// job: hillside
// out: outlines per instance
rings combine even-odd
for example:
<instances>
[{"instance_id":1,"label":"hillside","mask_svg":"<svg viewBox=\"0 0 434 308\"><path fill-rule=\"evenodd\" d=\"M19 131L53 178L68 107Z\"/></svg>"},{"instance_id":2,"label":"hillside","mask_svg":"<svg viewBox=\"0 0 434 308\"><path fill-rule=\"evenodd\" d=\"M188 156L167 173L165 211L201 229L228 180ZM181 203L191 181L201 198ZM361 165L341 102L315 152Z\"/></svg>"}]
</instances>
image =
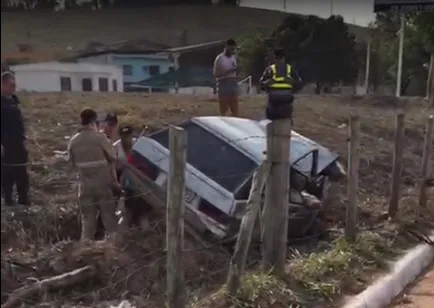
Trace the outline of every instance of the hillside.
<instances>
[{"instance_id":1,"label":"hillside","mask_svg":"<svg viewBox=\"0 0 434 308\"><path fill-rule=\"evenodd\" d=\"M17 51L17 44L28 44L32 46L38 58L44 57L40 54L64 51L66 47L71 46L73 50L81 49L91 41L107 43L128 39L135 39L144 38L173 46L199 43L261 32L271 32L283 19L287 14L282 12L248 8L217 6L203 6L162 6L139 9L107 9L94 11L88 10L79 10L57 13L51 11L1 12L1 47L3 59L14 55ZM350 31L359 37L364 36L364 28L358 26L350 25Z\"/></svg>"}]
</instances>

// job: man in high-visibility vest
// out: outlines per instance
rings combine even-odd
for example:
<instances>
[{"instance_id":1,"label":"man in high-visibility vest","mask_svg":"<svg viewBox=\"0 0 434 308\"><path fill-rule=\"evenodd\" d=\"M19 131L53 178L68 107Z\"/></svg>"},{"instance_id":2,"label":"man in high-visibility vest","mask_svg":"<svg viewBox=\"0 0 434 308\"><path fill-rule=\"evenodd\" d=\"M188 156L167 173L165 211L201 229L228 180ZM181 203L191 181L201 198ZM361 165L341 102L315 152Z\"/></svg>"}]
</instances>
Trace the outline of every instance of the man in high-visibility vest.
<instances>
[{"instance_id":1,"label":"man in high-visibility vest","mask_svg":"<svg viewBox=\"0 0 434 308\"><path fill-rule=\"evenodd\" d=\"M262 87L267 90L268 98L266 112L267 119L272 120L292 118L294 93L300 89L302 81L298 74L291 65L287 64L285 60L285 53L283 49L277 49L274 53L274 63L266 68L260 80Z\"/></svg>"}]
</instances>

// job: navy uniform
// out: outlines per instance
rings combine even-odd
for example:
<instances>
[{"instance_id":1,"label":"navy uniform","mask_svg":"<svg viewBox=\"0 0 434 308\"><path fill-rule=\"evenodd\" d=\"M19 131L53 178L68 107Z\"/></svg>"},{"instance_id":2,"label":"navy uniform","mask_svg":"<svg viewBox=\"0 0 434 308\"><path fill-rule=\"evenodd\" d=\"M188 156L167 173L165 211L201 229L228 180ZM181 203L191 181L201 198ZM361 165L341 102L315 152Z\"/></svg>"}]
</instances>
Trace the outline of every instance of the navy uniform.
<instances>
[{"instance_id":1,"label":"navy uniform","mask_svg":"<svg viewBox=\"0 0 434 308\"><path fill-rule=\"evenodd\" d=\"M24 205L31 205L28 194L29 188L29 179L27 171L28 153L25 144L26 137L23 117L19 106L20 102L17 96L13 95L2 95L1 100L1 143L2 147L1 172L1 181L4 199L6 205L14 205L15 201L13 198L13 187L16 186L18 197L18 203Z\"/></svg>"},{"instance_id":2,"label":"navy uniform","mask_svg":"<svg viewBox=\"0 0 434 308\"><path fill-rule=\"evenodd\" d=\"M266 68L260 80L262 85L267 91L268 97L267 102L266 115L267 119L272 120L284 119L288 118L292 119L293 107L294 93L301 88L301 79L298 74L291 65L287 64L284 59L284 54L283 50L276 50L275 55L276 59L276 63L271 65Z\"/></svg>"}]
</instances>

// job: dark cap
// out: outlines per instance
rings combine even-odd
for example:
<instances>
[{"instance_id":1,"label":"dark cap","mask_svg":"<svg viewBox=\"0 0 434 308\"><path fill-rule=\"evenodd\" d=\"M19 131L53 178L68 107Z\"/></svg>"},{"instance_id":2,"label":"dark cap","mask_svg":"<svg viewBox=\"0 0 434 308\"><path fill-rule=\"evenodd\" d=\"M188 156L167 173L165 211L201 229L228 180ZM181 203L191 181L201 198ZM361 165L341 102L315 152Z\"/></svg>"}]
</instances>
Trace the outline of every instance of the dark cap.
<instances>
[{"instance_id":1,"label":"dark cap","mask_svg":"<svg viewBox=\"0 0 434 308\"><path fill-rule=\"evenodd\" d=\"M130 134L134 131L133 130L132 126L127 124L124 124L119 127L119 134L121 135Z\"/></svg>"},{"instance_id":2,"label":"dark cap","mask_svg":"<svg viewBox=\"0 0 434 308\"><path fill-rule=\"evenodd\" d=\"M283 48L279 48L274 51L274 56L277 57L281 58L285 57L285 50Z\"/></svg>"}]
</instances>

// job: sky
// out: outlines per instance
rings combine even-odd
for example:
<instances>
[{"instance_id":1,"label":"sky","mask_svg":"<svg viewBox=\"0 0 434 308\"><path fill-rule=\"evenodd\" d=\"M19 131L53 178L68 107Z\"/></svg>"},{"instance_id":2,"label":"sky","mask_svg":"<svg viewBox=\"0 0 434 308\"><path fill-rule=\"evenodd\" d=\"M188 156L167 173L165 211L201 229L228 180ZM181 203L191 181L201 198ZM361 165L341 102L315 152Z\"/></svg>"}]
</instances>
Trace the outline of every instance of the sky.
<instances>
[{"instance_id":1,"label":"sky","mask_svg":"<svg viewBox=\"0 0 434 308\"><path fill-rule=\"evenodd\" d=\"M348 23L356 24L362 26L367 26L370 22L374 20L373 6L374 0L240 0L240 6L252 7L285 11L285 5L286 7L286 12L297 13L305 15L317 15L326 18L330 16L333 10L333 15L341 15L345 20Z\"/></svg>"}]
</instances>

